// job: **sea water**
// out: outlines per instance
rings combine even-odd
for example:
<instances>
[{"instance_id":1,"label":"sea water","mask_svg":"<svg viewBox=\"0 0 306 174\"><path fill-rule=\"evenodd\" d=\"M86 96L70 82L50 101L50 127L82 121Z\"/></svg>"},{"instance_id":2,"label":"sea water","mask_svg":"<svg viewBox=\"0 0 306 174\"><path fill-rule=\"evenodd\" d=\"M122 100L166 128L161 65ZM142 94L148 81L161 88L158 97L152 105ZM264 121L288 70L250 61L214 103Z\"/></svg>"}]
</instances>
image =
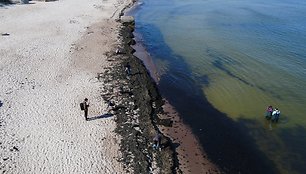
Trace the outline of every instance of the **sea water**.
<instances>
[{"instance_id":1,"label":"sea water","mask_svg":"<svg viewBox=\"0 0 306 174\"><path fill-rule=\"evenodd\" d=\"M199 137L204 149L212 151L219 150L221 155L217 158L218 154L214 153L210 156L216 163L222 165L222 162L218 162L218 158L230 161L229 153L221 152L232 150L221 147L214 149L216 145L207 144L207 139L214 137L218 143L218 134L204 133L199 130L207 128L207 132L212 131L229 131L232 135L239 131L246 137L247 141L252 143L258 153L267 160L267 167L275 168L276 173L302 173L306 171L306 55L306 1L295 0L179 0L141 0L134 13L136 20L136 32L140 34L142 43L149 53L155 63L160 79L158 85L162 94L178 111L183 120L192 127L195 134ZM272 123L264 118L265 108L270 105L282 112L278 123ZM225 130L223 124L232 127ZM224 139L227 135L222 134L220 139ZM229 117L229 121L223 121ZM219 119L222 124L218 125Z\"/></svg>"}]
</instances>

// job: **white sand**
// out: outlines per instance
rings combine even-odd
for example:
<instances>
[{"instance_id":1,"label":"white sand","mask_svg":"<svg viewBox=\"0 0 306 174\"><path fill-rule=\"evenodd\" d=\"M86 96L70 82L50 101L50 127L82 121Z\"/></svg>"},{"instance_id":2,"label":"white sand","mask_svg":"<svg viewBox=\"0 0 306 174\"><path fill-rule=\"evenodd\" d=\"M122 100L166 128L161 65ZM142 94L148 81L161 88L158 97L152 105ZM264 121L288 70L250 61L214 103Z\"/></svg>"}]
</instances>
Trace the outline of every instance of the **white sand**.
<instances>
[{"instance_id":1,"label":"white sand","mask_svg":"<svg viewBox=\"0 0 306 174\"><path fill-rule=\"evenodd\" d=\"M125 173L122 164L116 161L120 156L119 145L120 137L113 132L115 126L114 117L94 119L86 122L78 104L86 97L90 99L91 105L89 111L89 117L95 117L106 113L106 105L100 95L101 88L103 84L96 79L97 73L102 72L104 67L108 66L104 53L111 50L117 43L118 24L114 21L121 9L128 4L129 0L61 0L53 2L44 2L30 1L34 4L24 5L16 5L0 7L0 33L9 33L9 36L0 36L0 100L3 104L0 108L0 173L11 173L15 174L24 173L67 173L71 174L84 173Z\"/></svg>"}]
</instances>

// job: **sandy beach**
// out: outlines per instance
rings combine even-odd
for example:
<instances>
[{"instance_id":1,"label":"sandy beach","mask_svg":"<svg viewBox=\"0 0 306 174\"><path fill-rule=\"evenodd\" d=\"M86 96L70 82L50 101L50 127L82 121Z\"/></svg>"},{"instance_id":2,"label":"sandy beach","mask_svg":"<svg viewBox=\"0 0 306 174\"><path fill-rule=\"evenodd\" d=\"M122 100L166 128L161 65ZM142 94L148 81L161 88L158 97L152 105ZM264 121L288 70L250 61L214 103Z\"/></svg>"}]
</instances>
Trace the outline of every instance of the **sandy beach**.
<instances>
[{"instance_id":1,"label":"sandy beach","mask_svg":"<svg viewBox=\"0 0 306 174\"><path fill-rule=\"evenodd\" d=\"M131 1L125 0L59 0L61 1L48 2L30 1L30 4L22 5L18 4L0 6L0 85L0 158L0 173L126 173L123 165L117 161L122 155L119 150L119 144L121 137L113 132L116 126L114 117L102 117L107 113L106 104L100 96L104 83L97 80L97 73L102 73L104 67L109 66L105 54L119 44L117 38L119 24L115 21L121 11ZM90 100L89 116L90 120L86 122L78 103L83 101L86 96Z\"/></svg>"},{"instance_id":2,"label":"sandy beach","mask_svg":"<svg viewBox=\"0 0 306 174\"><path fill-rule=\"evenodd\" d=\"M145 66L146 62L135 57L134 50L130 45L134 39L133 30L134 24L130 23L122 24L118 21L123 9L132 4L130 0L93 0L89 2L85 0L62 0L51 2L32 1L28 4L0 5L0 69L1 73L0 84L0 173L7 173L139 173L220 173L217 167L209 161L187 126L182 123L173 109L167 107L161 97L155 83L159 81L154 72L150 74ZM90 104L88 121L85 120L84 113L80 109L79 103L88 97ZM152 139L158 132L162 132L161 151L157 151L152 148ZM123 70L126 63L130 63L132 68L132 75L128 78ZM172 128L162 125L170 121L174 123ZM111 112L106 101L114 102ZM122 53L114 54L119 47ZM155 69L147 65L148 70Z\"/></svg>"}]
</instances>

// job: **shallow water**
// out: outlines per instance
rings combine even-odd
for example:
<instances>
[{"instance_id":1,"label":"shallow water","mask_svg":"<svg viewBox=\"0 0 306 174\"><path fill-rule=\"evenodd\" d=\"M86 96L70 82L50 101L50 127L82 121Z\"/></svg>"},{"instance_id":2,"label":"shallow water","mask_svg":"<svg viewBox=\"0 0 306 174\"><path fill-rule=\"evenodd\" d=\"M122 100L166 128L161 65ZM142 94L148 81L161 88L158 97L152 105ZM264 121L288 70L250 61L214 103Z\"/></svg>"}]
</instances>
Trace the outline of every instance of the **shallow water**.
<instances>
[{"instance_id":1,"label":"shallow water","mask_svg":"<svg viewBox=\"0 0 306 174\"><path fill-rule=\"evenodd\" d=\"M189 1L171 0L166 1L156 0L146 0L133 12L136 18L136 30L141 36L143 44L152 57L158 69L160 76L159 88L162 94L179 112L181 116L199 138L205 150L220 151L219 154L212 152L209 156L226 171L233 171L244 170L236 166L227 155L231 155L235 149L224 148L213 143L207 143L208 138L214 138L216 142L228 143L228 147L237 146L233 143L225 142L235 138L239 139L242 137L245 146L242 154L259 154L257 159L264 159L268 172L269 168L276 173L303 173L306 169L306 149L306 97L306 46L306 2L299 1L273 0L260 1L250 0L237 0L233 1L221 0L193 0ZM264 111L269 104L281 110L281 117L278 124L271 123L264 119ZM230 135L213 133L211 131L228 131ZM207 129L206 134L198 130ZM246 169L252 164L245 164ZM245 155L241 155L241 159L246 158Z\"/></svg>"}]
</instances>

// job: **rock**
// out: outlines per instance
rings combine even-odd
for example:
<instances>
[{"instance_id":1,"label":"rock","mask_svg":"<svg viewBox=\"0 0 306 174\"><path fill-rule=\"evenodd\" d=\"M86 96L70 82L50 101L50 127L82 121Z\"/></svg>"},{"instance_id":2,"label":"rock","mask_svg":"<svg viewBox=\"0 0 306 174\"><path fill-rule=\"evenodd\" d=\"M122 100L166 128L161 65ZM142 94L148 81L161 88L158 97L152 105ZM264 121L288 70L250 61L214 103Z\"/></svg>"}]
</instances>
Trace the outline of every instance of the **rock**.
<instances>
[{"instance_id":1,"label":"rock","mask_svg":"<svg viewBox=\"0 0 306 174\"><path fill-rule=\"evenodd\" d=\"M141 132L140 128L138 127L134 127L135 130Z\"/></svg>"},{"instance_id":2,"label":"rock","mask_svg":"<svg viewBox=\"0 0 306 174\"><path fill-rule=\"evenodd\" d=\"M58 0L45 0L45 2L49 2L56 1Z\"/></svg>"},{"instance_id":3,"label":"rock","mask_svg":"<svg viewBox=\"0 0 306 174\"><path fill-rule=\"evenodd\" d=\"M126 24L130 24L128 23L133 24L135 23L135 20L133 16L121 16L120 19L121 23Z\"/></svg>"},{"instance_id":4,"label":"rock","mask_svg":"<svg viewBox=\"0 0 306 174\"><path fill-rule=\"evenodd\" d=\"M20 150L15 146L14 145L13 150L18 151Z\"/></svg>"},{"instance_id":5,"label":"rock","mask_svg":"<svg viewBox=\"0 0 306 174\"><path fill-rule=\"evenodd\" d=\"M124 49L121 48L117 48L115 52L117 54L126 54L126 51L125 53Z\"/></svg>"},{"instance_id":6,"label":"rock","mask_svg":"<svg viewBox=\"0 0 306 174\"><path fill-rule=\"evenodd\" d=\"M133 39L131 39L128 43L128 45L135 45L136 43L137 42Z\"/></svg>"},{"instance_id":7,"label":"rock","mask_svg":"<svg viewBox=\"0 0 306 174\"><path fill-rule=\"evenodd\" d=\"M112 71L106 75L108 79L115 79L111 82L114 85L109 85L105 84L103 93L107 92L112 94L111 89L115 89L116 96L112 100L117 100L115 107L111 110L115 111L116 115L115 119L117 126L115 131L122 136L122 143L120 143L120 148L124 157L123 161L126 167L133 166L134 173L150 173L150 170L153 170L152 163L156 163L156 173L172 173L173 169L177 167L175 162L177 159L175 155L175 151L172 147L170 139L163 136L162 145L163 143L163 150L159 152L158 163L153 155L151 147L151 139L153 135L152 132L157 132L157 122L170 126L172 125L172 120L159 120L156 114L160 111L161 103L161 98L158 93L156 86L152 82L152 81L142 62L131 54L136 51L130 46L134 42L132 38L134 37L133 33L135 22L133 17L123 16L119 19L124 25L120 34L123 44L124 45L117 45L118 51L113 50L112 53L117 62L114 62L115 67L109 69ZM131 63L132 70L136 75L132 76L131 80L126 80L126 75L123 69L127 62ZM150 105L153 101L155 106ZM106 98L106 102L110 99Z\"/></svg>"},{"instance_id":8,"label":"rock","mask_svg":"<svg viewBox=\"0 0 306 174\"><path fill-rule=\"evenodd\" d=\"M28 4L29 2L29 0L20 0L20 3L23 4Z\"/></svg>"},{"instance_id":9,"label":"rock","mask_svg":"<svg viewBox=\"0 0 306 174\"><path fill-rule=\"evenodd\" d=\"M157 122L159 125L163 125L167 127L172 127L173 123L174 122L170 119L158 119Z\"/></svg>"}]
</instances>

